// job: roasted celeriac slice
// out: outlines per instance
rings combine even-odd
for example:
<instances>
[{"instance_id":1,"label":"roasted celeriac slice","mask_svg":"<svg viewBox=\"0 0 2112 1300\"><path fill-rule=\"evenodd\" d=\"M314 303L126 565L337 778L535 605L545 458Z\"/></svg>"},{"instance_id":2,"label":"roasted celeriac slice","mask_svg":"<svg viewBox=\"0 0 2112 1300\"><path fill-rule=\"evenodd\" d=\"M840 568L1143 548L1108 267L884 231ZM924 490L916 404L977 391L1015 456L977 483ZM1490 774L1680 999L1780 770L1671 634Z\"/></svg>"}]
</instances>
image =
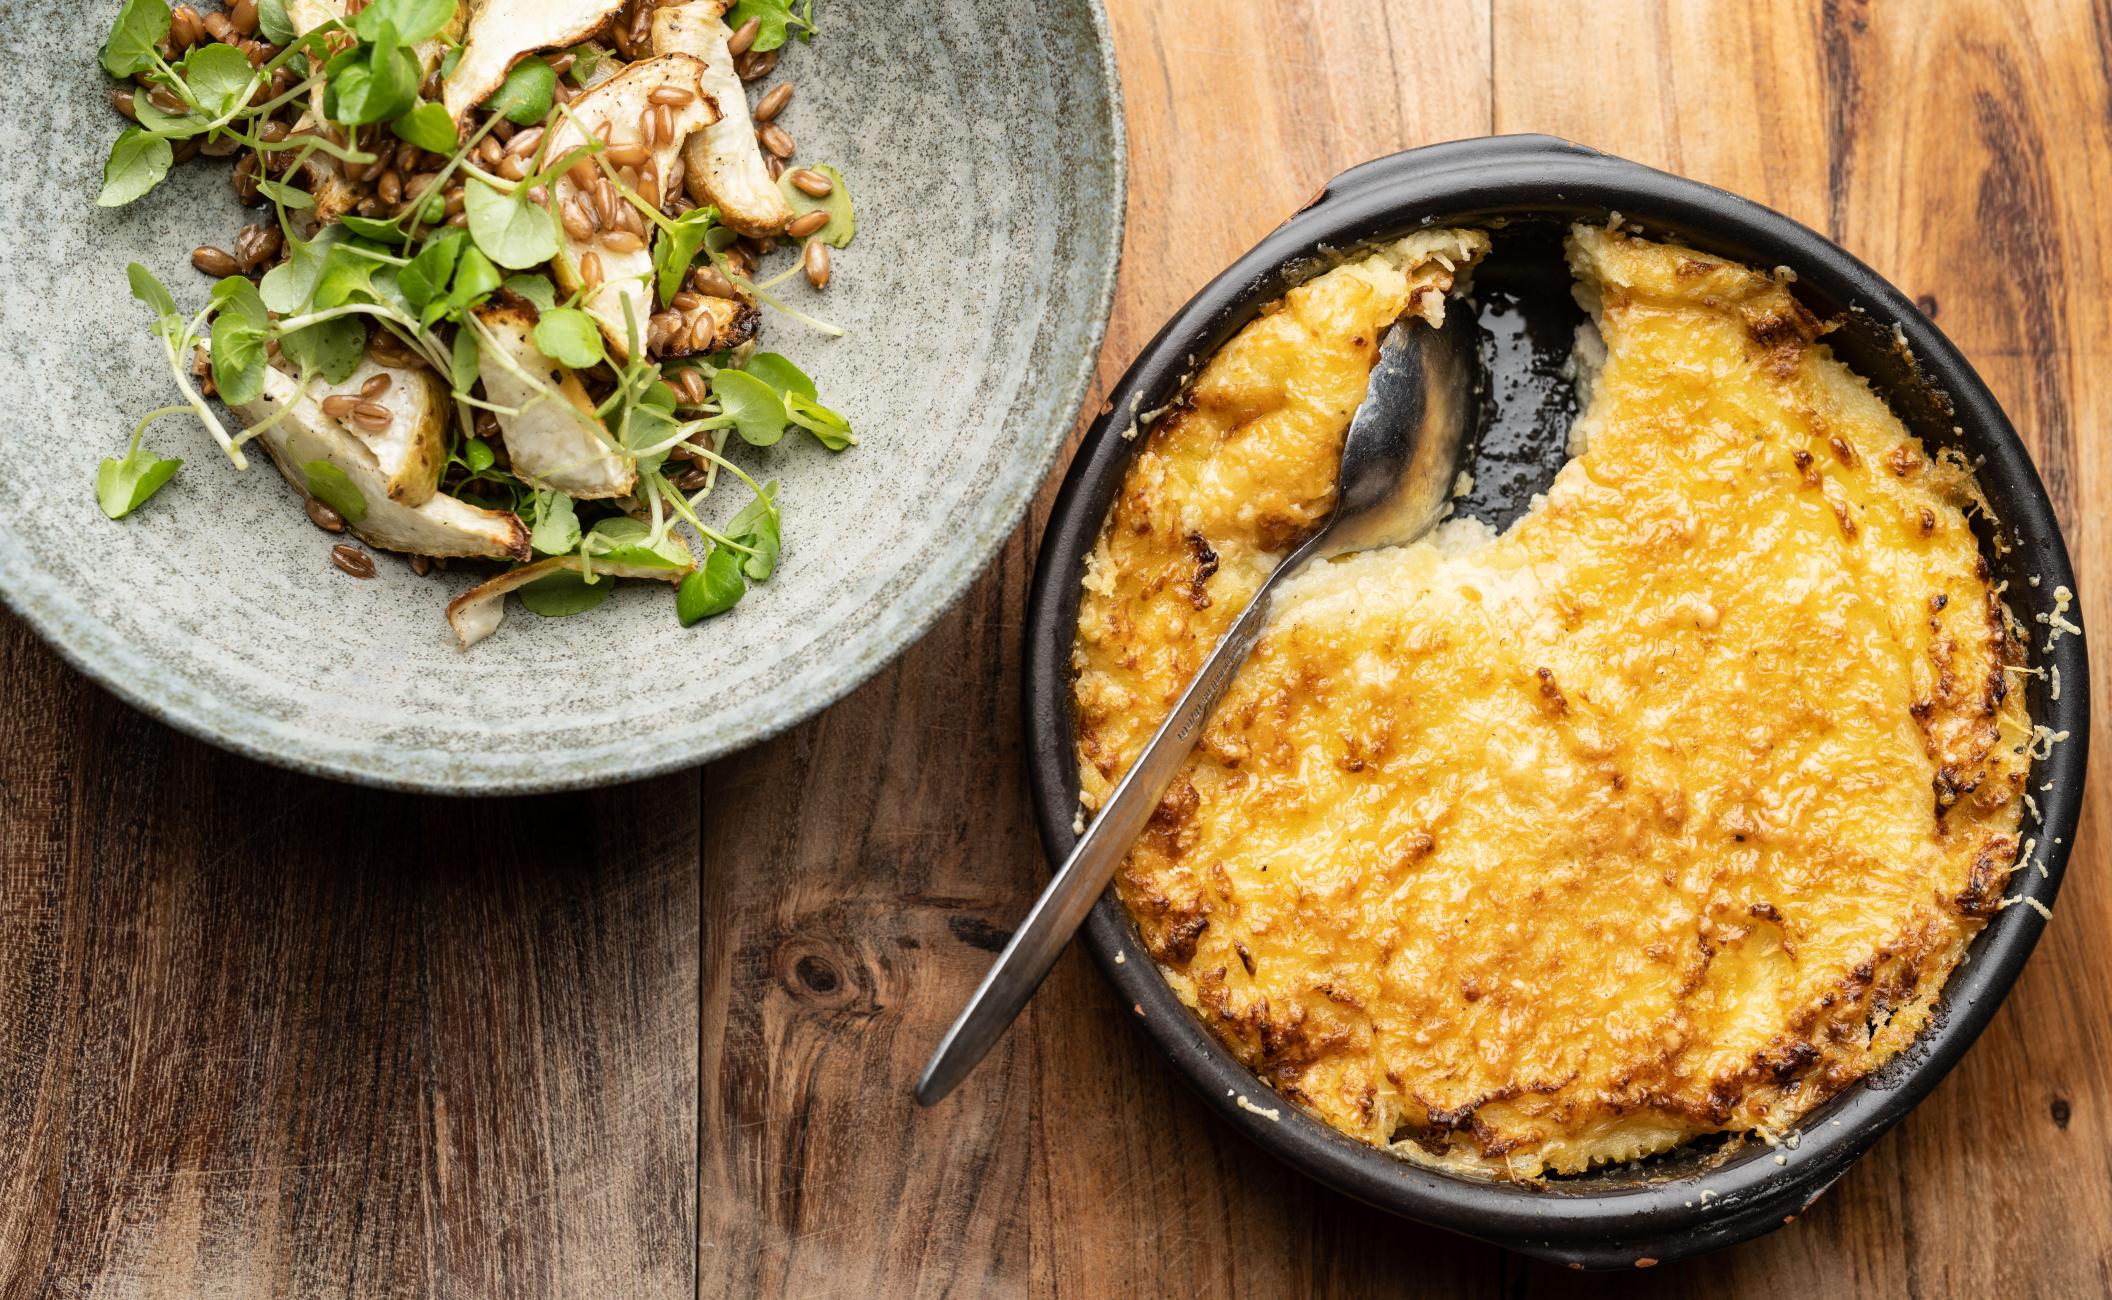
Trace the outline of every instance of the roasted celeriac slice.
<instances>
[{"instance_id":1,"label":"roasted celeriac slice","mask_svg":"<svg viewBox=\"0 0 2112 1300\"><path fill-rule=\"evenodd\" d=\"M696 0L655 9L652 21L652 46L656 55L687 54L703 62L702 87L718 106L719 119L690 137L685 147L685 176L690 196L700 205L717 206L721 222L746 235L767 236L780 233L794 215L769 171L759 146L746 95L727 45L731 34L723 20L724 0Z\"/></svg>"},{"instance_id":2,"label":"roasted celeriac slice","mask_svg":"<svg viewBox=\"0 0 2112 1300\"><path fill-rule=\"evenodd\" d=\"M309 390L319 405L334 397L360 398L366 387L385 375L389 383L373 402L389 410L389 424L380 430L368 430L351 418L335 422L365 445L374 456L388 498L413 507L434 496L446 458L445 431L452 410L448 383L427 366L388 366L377 361L370 352L346 380L333 386L316 381Z\"/></svg>"},{"instance_id":3,"label":"roasted celeriac slice","mask_svg":"<svg viewBox=\"0 0 2112 1300\"><path fill-rule=\"evenodd\" d=\"M524 586L561 572L582 573L585 566L577 554L546 559L499 575L460 595L447 606L446 618L465 650L497 629L503 620L505 596ZM597 580L624 578L654 579L678 584L694 567L693 560L680 563L664 562L661 556L651 554L630 559L598 558L591 565ZM669 538L686 558L687 546L671 533Z\"/></svg>"},{"instance_id":4,"label":"roasted celeriac slice","mask_svg":"<svg viewBox=\"0 0 2112 1300\"><path fill-rule=\"evenodd\" d=\"M458 124L466 113L498 89L515 63L535 51L577 44L595 34L611 16L625 7L624 0L472 0L466 21L463 54L443 88L443 104Z\"/></svg>"},{"instance_id":5,"label":"roasted celeriac slice","mask_svg":"<svg viewBox=\"0 0 2112 1300\"><path fill-rule=\"evenodd\" d=\"M514 475L533 485L558 490L579 499L620 497L629 494L636 484L635 464L617 452L577 376L542 353L531 338L537 319L534 308L520 303L491 304L476 311L481 374L487 399L506 410L496 413Z\"/></svg>"},{"instance_id":6,"label":"roasted celeriac slice","mask_svg":"<svg viewBox=\"0 0 2112 1300\"><path fill-rule=\"evenodd\" d=\"M319 380L304 392L294 378L275 368L266 368L261 396L234 409L246 421L253 424L279 416L258 436L285 477L304 494L311 494L309 466L323 461L342 473L361 497L365 508L363 518L345 520L354 535L379 548L429 556L526 559L530 553L528 529L517 516L507 512L486 510L440 493L413 507L389 498L385 477L369 447L320 410Z\"/></svg>"},{"instance_id":7,"label":"roasted celeriac slice","mask_svg":"<svg viewBox=\"0 0 2112 1300\"><path fill-rule=\"evenodd\" d=\"M701 89L702 63L689 55L662 55L633 64L569 102L567 116L545 148L547 157L557 158L598 138L619 154L642 145L645 117L665 107L668 127L647 148L645 165L656 179L668 177L681 154L682 142L716 119L716 111ZM648 321L658 307L649 241L654 227L619 194L609 200L617 212L603 211L594 194L584 193L569 173L557 180L552 193L556 203L590 205L599 215L600 232L581 241L566 232L561 253L552 266L560 287L568 294L581 289L584 258L594 256L600 268L600 280L581 305L600 327L613 356L626 359L634 333L643 347ZM616 217L628 209L646 234L623 233L638 246L620 250L609 246ZM682 104L655 104L655 93L664 99L686 94ZM615 193L604 181L595 191Z\"/></svg>"}]
</instances>

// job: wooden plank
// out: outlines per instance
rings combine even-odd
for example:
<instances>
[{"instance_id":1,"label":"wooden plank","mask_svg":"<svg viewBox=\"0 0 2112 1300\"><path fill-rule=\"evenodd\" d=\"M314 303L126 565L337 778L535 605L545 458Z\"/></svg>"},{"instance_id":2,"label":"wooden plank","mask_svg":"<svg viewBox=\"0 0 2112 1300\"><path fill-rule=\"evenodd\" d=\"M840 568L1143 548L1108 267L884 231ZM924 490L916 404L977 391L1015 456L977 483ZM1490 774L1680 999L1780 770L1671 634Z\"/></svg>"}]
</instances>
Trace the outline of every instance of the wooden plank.
<instances>
[{"instance_id":1,"label":"wooden plank","mask_svg":"<svg viewBox=\"0 0 2112 1300\"><path fill-rule=\"evenodd\" d=\"M812 723L706 772L700 1278L704 1295L1394 1295L1410 1251L1414 1273L1451 1294L1494 1293L1499 1253L1377 1215L1292 1175L1204 1113L1142 1037L1082 955L1067 956L1016 1031L946 1105L924 1113L908 1097L915 1072L1047 875L1026 807L1019 724L1018 620L1047 492L1033 522L928 638L850 699ZM1097 387L1102 393L1166 315L1338 171L1381 152L1487 131L1487 8L1477 0L1379 8L1320 0L1270 4L1111 2L1130 125L1131 182L1122 284Z\"/></svg>"},{"instance_id":2,"label":"wooden plank","mask_svg":"<svg viewBox=\"0 0 2112 1300\"><path fill-rule=\"evenodd\" d=\"M696 780L686 775L596 797L470 804L350 789L223 756L138 715L70 672L10 619L0 622L0 676L10 684L0 735L0 1294L70 1296L692 1295L693 1289Z\"/></svg>"},{"instance_id":3,"label":"wooden plank","mask_svg":"<svg viewBox=\"0 0 2112 1300\"><path fill-rule=\"evenodd\" d=\"M2087 616L2108 627L2101 591L2109 541L2099 513L2079 508L2112 482L2097 430L2112 411L2112 325L2101 306L2112 287L2112 246L2101 216L2112 197L2107 76L2112 50L2104 14L2052 2L1992 9L1962 0L1905 8L1819 1L1748 6L1638 2L1594 6L1590 23L1552 24L1531 0L1498 0L1495 25L1497 129L1550 131L1745 193L1827 231L1923 303L1980 368L2026 437L2070 532ZM1840 1295L2101 1294L2112 1266L2112 1040L2112 967L2098 938L2112 922L2103 789L2095 790L2059 910L2036 957L1986 1036L1954 1074L1797 1226L1735 1251L1613 1283L1619 1294ZM1529 1267L1522 1280L1557 1288L1570 1279Z\"/></svg>"}]
</instances>

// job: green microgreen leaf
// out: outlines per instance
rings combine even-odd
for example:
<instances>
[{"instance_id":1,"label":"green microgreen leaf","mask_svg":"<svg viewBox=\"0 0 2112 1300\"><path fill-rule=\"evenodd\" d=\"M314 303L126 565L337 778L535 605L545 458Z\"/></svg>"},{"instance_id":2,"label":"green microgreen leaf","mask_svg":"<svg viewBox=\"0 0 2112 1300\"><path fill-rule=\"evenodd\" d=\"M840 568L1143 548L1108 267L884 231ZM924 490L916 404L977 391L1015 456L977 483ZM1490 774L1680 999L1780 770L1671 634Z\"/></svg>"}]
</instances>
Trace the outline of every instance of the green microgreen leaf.
<instances>
[{"instance_id":1,"label":"green microgreen leaf","mask_svg":"<svg viewBox=\"0 0 2112 1300\"><path fill-rule=\"evenodd\" d=\"M779 510L776 505L777 481L772 480L762 485L762 494L752 499L727 525L726 532L734 541L749 548L749 553L742 558L741 567L747 578L758 582L767 580L773 572L781 550Z\"/></svg>"},{"instance_id":2,"label":"green microgreen leaf","mask_svg":"<svg viewBox=\"0 0 2112 1300\"><path fill-rule=\"evenodd\" d=\"M663 532L656 544L651 528L642 521L623 516L617 516L597 522L580 543L581 554L599 562L633 568L676 569L690 567L692 559L685 542L671 530Z\"/></svg>"},{"instance_id":3,"label":"green microgreen leaf","mask_svg":"<svg viewBox=\"0 0 2112 1300\"><path fill-rule=\"evenodd\" d=\"M314 200L311 194L285 182L259 176L254 183L259 194L285 209L304 210L314 207Z\"/></svg>"},{"instance_id":4,"label":"green microgreen leaf","mask_svg":"<svg viewBox=\"0 0 2112 1300\"><path fill-rule=\"evenodd\" d=\"M265 344L273 327L257 286L242 276L230 276L218 281L211 296L216 309L211 340L211 362L214 381L224 402L235 407L254 400L262 393L263 373L268 360Z\"/></svg>"},{"instance_id":5,"label":"green microgreen leaf","mask_svg":"<svg viewBox=\"0 0 2112 1300\"><path fill-rule=\"evenodd\" d=\"M112 520L120 519L142 505L165 485L183 463L181 459L161 457L138 446L136 439L123 458L106 458L100 462L96 479L97 498L102 511Z\"/></svg>"},{"instance_id":6,"label":"green microgreen leaf","mask_svg":"<svg viewBox=\"0 0 2112 1300\"><path fill-rule=\"evenodd\" d=\"M100 61L106 72L115 77L125 78L155 66L159 56L156 46L169 35L172 14L164 0L126 0L100 53Z\"/></svg>"},{"instance_id":7,"label":"green microgreen leaf","mask_svg":"<svg viewBox=\"0 0 2112 1300\"><path fill-rule=\"evenodd\" d=\"M782 396L790 421L809 431L829 450L841 452L858 441L847 418L817 402L807 395L789 390Z\"/></svg>"},{"instance_id":8,"label":"green microgreen leaf","mask_svg":"<svg viewBox=\"0 0 2112 1300\"><path fill-rule=\"evenodd\" d=\"M165 177L173 162L173 148L167 140L138 128L127 128L114 142L103 171L103 184L95 202L102 207L119 207L134 201L151 190Z\"/></svg>"},{"instance_id":9,"label":"green microgreen leaf","mask_svg":"<svg viewBox=\"0 0 2112 1300\"><path fill-rule=\"evenodd\" d=\"M530 126L541 122L551 111L556 75L549 64L538 56L531 55L514 65L499 88L484 101L484 108L520 126Z\"/></svg>"},{"instance_id":10,"label":"green microgreen leaf","mask_svg":"<svg viewBox=\"0 0 2112 1300\"><path fill-rule=\"evenodd\" d=\"M423 76L415 54L401 42L392 25L385 21L376 22L376 35L331 59L325 66L326 88L324 114L329 120L349 125L363 125L390 120L405 113L414 105Z\"/></svg>"},{"instance_id":11,"label":"green microgreen leaf","mask_svg":"<svg viewBox=\"0 0 2112 1300\"><path fill-rule=\"evenodd\" d=\"M457 330L452 343L450 358L450 379L454 392L466 394L476 382L480 372L480 350L474 332L466 326Z\"/></svg>"},{"instance_id":12,"label":"green microgreen leaf","mask_svg":"<svg viewBox=\"0 0 2112 1300\"><path fill-rule=\"evenodd\" d=\"M576 86L585 87L592 78L599 65L610 57L609 51L594 42L590 41L571 47L569 51L574 57L574 61L567 71L566 76Z\"/></svg>"},{"instance_id":13,"label":"green microgreen leaf","mask_svg":"<svg viewBox=\"0 0 2112 1300\"><path fill-rule=\"evenodd\" d=\"M706 618L722 614L733 608L745 593L746 586L741 573L742 563L739 553L726 545L714 545L705 563L684 578L677 591L677 614L682 626L688 627Z\"/></svg>"},{"instance_id":14,"label":"green microgreen leaf","mask_svg":"<svg viewBox=\"0 0 2112 1300\"><path fill-rule=\"evenodd\" d=\"M480 474L489 469L496 463L496 456L490 445L480 438L473 436L463 439L460 460L474 474Z\"/></svg>"},{"instance_id":15,"label":"green microgreen leaf","mask_svg":"<svg viewBox=\"0 0 2112 1300\"><path fill-rule=\"evenodd\" d=\"M524 273L507 277L502 286L509 292L533 304L540 313L555 309L557 300L555 287L546 276L534 273Z\"/></svg>"},{"instance_id":16,"label":"green microgreen leaf","mask_svg":"<svg viewBox=\"0 0 2112 1300\"><path fill-rule=\"evenodd\" d=\"M402 242L405 233L398 221L348 214L338 217L333 228L342 227L344 231L382 244L392 244Z\"/></svg>"},{"instance_id":17,"label":"green microgreen leaf","mask_svg":"<svg viewBox=\"0 0 2112 1300\"><path fill-rule=\"evenodd\" d=\"M453 154L459 143L459 135L452 119L443 105L435 102L422 102L390 123L390 129L397 137L429 152L444 155Z\"/></svg>"},{"instance_id":18,"label":"green microgreen leaf","mask_svg":"<svg viewBox=\"0 0 2112 1300\"><path fill-rule=\"evenodd\" d=\"M663 450L650 451L673 438L677 425L675 414L678 396L673 389L657 379L657 369L649 363L635 363L626 373L623 387L639 394L619 423L623 428L625 445L632 451L639 474L656 472L665 461L667 452ZM630 388L633 375L644 383L642 389Z\"/></svg>"},{"instance_id":19,"label":"green microgreen leaf","mask_svg":"<svg viewBox=\"0 0 2112 1300\"><path fill-rule=\"evenodd\" d=\"M285 0L258 0L257 13L260 33L272 44L283 47L291 44L299 37L286 10Z\"/></svg>"},{"instance_id":20,"label":"green microgreen leaf","mask_svg":"<svg viewBox=\"0 0 2112 1300\"><path fill-rule=\"evenodd\" d=\"M724 20L729 29L737 30L751 18L759 19L759 30L750 48L759 53L782 47L789 34L796 34L803 40L810 40L816 29L812 16L813 0L739 0L726 15Z\"/></svg>"},{"instance_id":21,"label":"green microgreen leaf","mask_svg":"<svg viewBox=\"0 0 2112 1300\"><path fill-rule=\"evenodd\" d=\"M443 296L455 269L467 237L460 230L449 230L428 243L398 275L398 287L413 308L422 311L429 303Z\"/></svg>"},{"instance_id":22,"label":"green microgreen leaf","mask_svg":"<svg viewBox=\"0 0 2112 1300\"><path fill-rule=\"evenodd\" d=\"M535 346L548 357L571 369L583 369L602 361L605 355L601 331L585 312L570 307L542 311L533 332Z\"/></svg>"},{"instance_id":23,"label":"green microgreen leaf","mask_svg":"<svg viewBox=\"0 0 2112 1300\"><path fill-rule=\"evenodd\" d=\"M589 581L580 574L567 570L562 570L519 588L517 592L523 606L531 612L544 617L564 617L590 611L606 601L613 592L615 584L607 580Z\"/></svg>"},{"instance_id":24,"label":"green microgreen leaf","mask_svg":"<svg viewBox=\"0 0 2112 1300\"><path fill-rule=\"evenodd\" d=\"M779 181L780 189L796 218L818 210L828 213L828 221L819 230L806 237L820 240L839 249L849 245L856 234L855 212L844 178L836 168L825 164L803 164L805 168L826 176L832 183L830 194L820 198L808 195L794 184L789 170Z\"/></svg>"},{"instance_id":25,"label":"green microgreen leaf","mask_svg":"<svg viewBox=\"0 0 2112 1300\"><path fill-rule=\"evenodd\" d=\"M652 259L656 274L659 299L662 307L666 307L680 288L718 215L715 207L692 209L658 232L653 248Z\"/></svg>"},{"instance_id":26,"label":"green microgreen leaf","mask_svg":"<svg viewBox=\"0 0 2112 1300\"><path fill-rule=\"evenodd\" d=\"M512 270L528 270L554 258L560 249L558 227L548 211L530 200L527 185L518 186L512 193L504 193L473 177L463 191L469 231L479 248L496 264Z\"/></svg>"},{"instance_id":27,"label":"green microgreen leaf","mask_svg":"<svg viewBox=\"0 0 2112 1300\"><path fill-rule=\"evenodd\" d=\"M582 535L573 500L561 491L536 489L532 497L534 517L531 524L530 541L535 552L552 556L570 553L580 546Z\"/></svg>"},{"instance_id":28,"label":"green microgreen leaf","mask_svg":"<svg viewBox=\"0 0 2112 1300\"><path fill-rule=\"evenodd\" d=\"M302 470L309 495L326 505L349 522L360 522L367 516L368 508L362 493L343 470L327 460L314 460L304 463Z\"/></svg>"},{"instance_id":29,"label":"green microgreen leaf","mask_svg":"<svg viewBox=\"0 0 2112 1300\"><path fill-rule=\"evenodd\" d=\"M478 247L465 244L460 255L448 300L451 314L457 315L481 302L500 287L503 281L500 272Z\"/></svg>"},{"instance_id":30,"label":"green microgreen leaf","mask_svg":"<svg viewBox=\"0 0 2112 1300\"><path fill-rule=\"evenodd\" d=\"M378 42L386 35L407 45L413 45L437 35L446 28L456 9L455 0L373 0L351 21L354 32L363 41Z\"/></svg>"},{"instance_id":31,"label":"green microgreen leaf","mask_svg":"<svg viewBox=\"0 0 2112 1300\"><path fill-rule=\"evenodd\" d=\"M347 227L331 225L318 232L312 240L289 238L287 258L263 276L260 285L263 300L270 309L285 316L302 312L313 298L333 247L346 237Z\"/></svg>"},{"instance_id":32,"label":"green microgreen leaf","mask_svg":"<svg viewBox=\"0 0 2112 1300\"><path fill-rule=\"evenodd\" d=\"M155 312L158 326L165 328L171 323L181 328L181 316L172 296L164 285L143 265L135 262L127 265L127 276L132 296Z\"/></svg>"},{"instance_id":33,"label":"green microgreen leaf","mask_svg":"<svg viewBox=\"0 0 2112 1300\"><path fill-rule=\"evenodd\" d=\"M752 375L736 370L722 370L713 379L713 390L723 414L732 418L741 437L751 445L770 446L782 437L788 418L786 403L768 384Z\"/></svg>"},{"instance_id":34,"label":"green microgreen leaf","mask_svg":"<svg viewBox=\"0 0 2112 1300\"><path fill-rule=\"evenodd\" d=\"M281 353L299 369L319 372L329 384L342 383L357 370L365 355L368 333L367 323L360 316L344 316L316 322L280 336Z\"/></svg>"},{"instance_id":35,"label":"green microgreen leaf","mask_svg":"<svg viewBox=\"0 0 2112 1300\"><path fill-rule=\"evenodd\" d=\"M772 352L758 352L739 368L764 382L780 396L795 392L809 398L815 397L817 391L813 380L794 363L782 355Z\"/></svg>"},{"instance_id":36,"label":"green microgreen leaf","mask_svg":"<svg viewBox=\"0 0 2112 1300\"><path fill-rule=\"evenodd\" d=\"M180 70L200 110L213 120L225 118L247 103L258 82L258 75L241 50L228 44L210 43L195 47L182 63Z\"/></svg>"},{"instance_id":37,"label":"green microgreen leaf","mask_svg":"<svg viewBox=\"0 0 2112 1300\"><path fill-rule=\"evenodd\" d=\"M370 244L355 240L340 240L329 249L310 301L315 310L328 310L341 306L359 296L372 296L374 292L373 278L380 263L361 255L358 250L378 251Z\"/></svg>"}]
</instances>

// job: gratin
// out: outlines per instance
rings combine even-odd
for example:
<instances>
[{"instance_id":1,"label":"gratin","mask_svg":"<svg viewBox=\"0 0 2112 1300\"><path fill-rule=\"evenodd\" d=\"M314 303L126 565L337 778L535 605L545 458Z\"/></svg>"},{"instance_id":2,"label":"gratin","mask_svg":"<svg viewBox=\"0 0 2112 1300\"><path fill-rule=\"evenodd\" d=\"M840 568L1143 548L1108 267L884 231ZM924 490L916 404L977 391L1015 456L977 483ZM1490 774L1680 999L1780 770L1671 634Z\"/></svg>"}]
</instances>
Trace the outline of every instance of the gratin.
<instances>
[{"instance_id":1,"label":"gratin","mask_svg":"<svg viewBox=\"0 0 2112 1300\"><path fill-rule=\"evenodd\" d=\"M1323 564L1286 584L1274 619L1116 879L1119 893L1166 978L1223 1043L1278 1090L1345 1133L1422 1161L1520 1179L1638 1158L1711 1132L1776 1134L1912 1041L2015 864L2031 726L2008 678L2024 657L1967 520L1980 501L1967 466L1929 453L1819 340L1825 330L1774 277L1692 251L1580 226L1567 245L1587 330L1572 461L1502 537L1463 519L1423 542ZM1489 241L1476 231L1426 231L1352 260L1293 289L1222 348L1139 447L1088 565L1073 657L1082 801L1096 808L1259 581L1331 507L1335 459L1385 328L1405 312L1433 322Z\"/></svg>"}]
</instances>

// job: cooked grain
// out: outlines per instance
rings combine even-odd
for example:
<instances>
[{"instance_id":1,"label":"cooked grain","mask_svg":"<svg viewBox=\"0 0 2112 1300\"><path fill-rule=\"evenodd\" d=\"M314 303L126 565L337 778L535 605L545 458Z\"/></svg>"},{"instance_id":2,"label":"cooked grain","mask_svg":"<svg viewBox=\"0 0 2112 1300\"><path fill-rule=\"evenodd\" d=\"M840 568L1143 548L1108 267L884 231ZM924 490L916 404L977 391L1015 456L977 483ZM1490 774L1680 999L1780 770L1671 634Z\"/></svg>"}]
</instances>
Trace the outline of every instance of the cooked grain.
<instances>
[{"instance_id":1,"label":"cooked grain","mask_svg":"<svg viewBox=\"0 0 2112 1300\"><path fill-rule=\"evenodd\" d=\"M727 45L729 54L738 58L749 51L760 32L760 18L751 16L732 32Z\"/></svg>"},{"instance_id":2,"label":"cooked grain","mask_svg":"<svg viewBox=\"0 0 2112 1300\"><path fill-rule=\"evenodd\" d=\"M332 547L331 560L338 569L357 579L371 579L375 574L375 567L372 558L366 553L356 547L340 543Z\"/></svg>"},{"instance_id":3,"label":"cooked grain","mask_svg":"<svg viewBox=\"0 0 2112 1300\"><path fill-rule=\"evenodd\" d=\"M359 391L360 398L369 401L377 400L388 392L392 386L393 378L389 373L378 373L367 380Z\"/></svg>"},{"instance_id":4,"label":"cooked grain","mask_svg":"<svg viewBox=\"0 0 2112 1300\"><path fill-rule=\"evenodd\" d=\"M783 82L772 88L757 103L753 113L754 120L758 122L769 122L778 116L790 102L793 92L793 85L789 82Z\"/></svg>"},{"instance_id":5,"label":"cooked grain","mask_svg":"<svg viewBox=\"0 0 2112 1300\"><path fill-rule=\"evenodd\" d=\"M339 394L324 398L320 405L325 417L341 422L346 422L353 418L360 403L358 396L347 394Z\"/></svg>"},{"instance_id":6,"label":"cooked grain","mask_svg":"<svg viewBox=\"0 0 2112 1300\"><path fill-rule=\"evenodd\" d=\"M829 196L833 191L833 183L828 176L818 171L806 168L802 168L791 173L791 179L794 186L811 197L822 198Z\"/></svg>"},{"instance_id":7,"label":"cooked grain","mask_svg":"<svg viewBox=\"0 0 2112 1300\"><path fill-rule=\"evenodd\" d=\"M251 224L243 227L238 233L233 257L242 272L249 273L276 257L282 247L282 234L277 224Z\"/></svg>"},{"instance_id":8,"label":"cooked grain","mask_svg":"<svg viewBox=\"0 0 2112 1300\"><path fill-rule=\"evenodd\" d=\"M633 253L641 250L644 246L644 241L640 236L624 229L614 229L603 233L600 240L601 244L612 252L620 254Z\"/></svg>"},{"instance_id":9,"label":"cooked grain","mask_svg":"<svg viewBox=\"0 0 2112 1300\"><path fill-rule=\"evenodd\" d=\"M796 218L786 226L786 235L796 238L804 238L815 233L827 224L830 218L826 210L816 209Z\"/></svg>"},{"instance_id":10,"label":"cooked grain","mask_svg":"<svg viewBox=\"0 0 2112 1300\"><path fill-rule=\"evenodd\" d=\"M321 501L313 497L305 497L304 502L305 511L313 524L326 532L339 533L345 529L344 519L336 511Z\"/></svg>"},{"instance_id":11,"label":"cooked grain","mask_svg":"<svg viewBox=\"0 0 2112 1300\"><path fill-rule=\"evenodd\" d=\"M751 82L769 75L776 67L779 57L777 49L760 53L752 51L735 59L735 71L742 82Z\"/></svg>"},{"instance_id":12,"label":"cooked grain","mask_svg":"<svg viewBox=\"0 0 2112 1300\"><path fill-rule=\"evenodd\" d=\"M831 270L827 244L820 240L814 239L807 242L803 256L803 269L808 282L818 289L826 287L829 281Z\"/></svg>"},{"instance_id":13,"label":"cooked grain","mask_svg":"<svg viewBox=\"0 0 2112 1300\"><path fill-rule=\"evenodd\" d=\"M217 278L223 278L237 273L239 268L235 258L224 250L211 246L199 246L191 255L191 262L197 270Z\"/></svg>"},{"instance_id":14,"label":"cooked grain","mask_svg":"<svg viewBox=\"0 0 2112 1300\"><path fill-rule=\"evenodd\" d=\"M795 151L794 139L784 129L773 122L763 124L757 131L757 139L769 153L781 159L790 159Z\"/></svg>"},{"instance_id":15,"label":"cooked grain","mask_svg":"<svg viewBox=\"0 0 2112 1300\"><path fill-rule=\"evenodd\" d=\"M355 405L351 418L353 424L362 430L378 433L388 429L393 420L393 414L390 408L377 402L362 400Z\"/></svg>"},{"instance_id":16,"label":"cooked grain","mask_svg":"<svg viewBox=\"0 0 2112 1300\"><path fill-rule=\"evenodd\" d=\"M582 203L576 195L559 206L559 215L567 237L577 243L592 238L596 227L582 212Z\"/></svg>"},{"instance_id":17,"label":"cooked grain","mask_svg":"<svg viewBox=\"0 0 2112 1300\"><path fill-rule=\"evenodd\" d=\"M728 299L736 298L736 289L715 266L705 265L693 269L690 279L691 283L698 292L710 296Z\"/></svg>"}]
</instances>

